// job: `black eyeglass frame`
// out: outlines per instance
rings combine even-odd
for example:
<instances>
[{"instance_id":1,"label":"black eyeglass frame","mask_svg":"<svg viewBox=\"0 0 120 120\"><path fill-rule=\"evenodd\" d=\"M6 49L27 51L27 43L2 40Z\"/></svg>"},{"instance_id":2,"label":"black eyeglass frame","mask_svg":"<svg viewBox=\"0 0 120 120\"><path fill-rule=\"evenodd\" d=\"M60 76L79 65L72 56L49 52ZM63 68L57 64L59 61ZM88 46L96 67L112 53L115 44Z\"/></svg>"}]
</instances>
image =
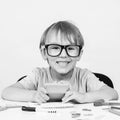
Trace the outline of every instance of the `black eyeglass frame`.
<instances>
[{"instance_id":1,"label":"black eyeglass frame","mask_svg":"<svg viewBox=\"0 0 120 120\"><path fill-rule=\"evenodd\" d=\"M58 57L61 53L63 50L64 48L66 52L69 57L78 57L80 54L82 47L83 46L77 45L66 45L52 44L46 44L45 47L48 55L52 57ZM50 47L51 45L55 45L61 47L61 50L59 54L57 55L50 55L48 49L49 45ZM77 56L73 56L69 55L68 50L67 52L67 48L70 46L75 46L79 47L78 55Z\"/></svg>"}]
</instances>

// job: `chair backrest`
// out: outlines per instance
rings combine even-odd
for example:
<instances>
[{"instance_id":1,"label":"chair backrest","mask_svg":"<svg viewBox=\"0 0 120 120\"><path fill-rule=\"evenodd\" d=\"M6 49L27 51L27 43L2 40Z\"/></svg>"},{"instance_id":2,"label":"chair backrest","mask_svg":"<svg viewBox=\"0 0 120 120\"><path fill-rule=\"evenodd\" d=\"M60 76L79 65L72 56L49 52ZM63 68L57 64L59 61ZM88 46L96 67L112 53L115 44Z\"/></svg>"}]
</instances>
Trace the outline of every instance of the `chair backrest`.
<instances>
[{"instance_id":1,"label":"chair backrest","mask_svg":"<svg viewBox=\"0 0 120 120\"><path fill-rule=\"evenodd\" d=\"M100 73L95 73L94 71L94 75L99 78L100 81L102 81L109 86L109 87L114 88L113 82L112 81L109 77L105 75Z\"/></svg>"},{"instance_id":2,"label":"chair backrest","mask_svg":"<svg viewBox=\"0 0 120 120\"><path fill-rule=\"evenodd\" d=\"M17 81L17 82L22 80L24 78L28 76L27 75L20 77Z\"/></svg>"},{"instance_id":3,"label":"chair backrest","mask_svg":"<svg viewBox=\"0 0 120 120\"><path fill-rule=\"evenodd\" d=\"M102 81L109 86L109 87L114 88L112 81L109 77L103 74L99 73L97 73L93 72L96 77L98 77L100 81ZM25 76L27 75L23 76L17 80L19 81L28 76Z\"/></svg>"}]
</instances>

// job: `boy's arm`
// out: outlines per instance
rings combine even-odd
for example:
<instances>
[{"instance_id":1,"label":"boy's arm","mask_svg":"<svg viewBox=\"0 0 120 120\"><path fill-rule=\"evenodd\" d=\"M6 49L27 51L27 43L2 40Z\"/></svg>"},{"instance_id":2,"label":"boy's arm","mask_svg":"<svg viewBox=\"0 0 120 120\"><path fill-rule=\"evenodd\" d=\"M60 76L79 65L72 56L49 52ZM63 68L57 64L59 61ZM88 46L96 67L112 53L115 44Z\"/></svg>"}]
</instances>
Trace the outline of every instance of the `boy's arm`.
<instances>
[{"instance_id":1,"label":"boy's arm","mask_svg":"<svg viewBox=\"0 0 120 120\"><path fill-rule=\"evenodd\" d=\"M16 83L4 89L1 95L2 98L7 100L18 101L28 101L32 102L35 100L33 99L35 94L37 91L33 90L29 90L24 88L19 82L16 82Z\"/></svg>"},{"instance_id":2,"label":"boy's arm","mask_svg":"<svg viewBox=\"0 0 120 120\"><path fill-rule=\"evenodd\" d=\"M114 89L107 86L108 85L103 85L105 86L102 86L99 90L87 92L88 93L82 93L74 91L68 91L65 95L62 100L63 102L67 102L73 100L74 100L80 103L86 103L93 102L100 99L109 100L117 100L118 98L118 93Z\"/></svg>"},{"instance_id":3,"label":"boy's arm","mask_svg":"<svg viewBox=\"0 0 120 120\"><path fill-rule=\"evenodd\" d=\"M85 93L85 97L84 101L87 102L93 102L100 99L109 100L117 100L118 98L118 94L116 90L106 85L103 86L98 90Z\"/></svg>"},{"instance_id":4,"label":"boy's arm","mask_svg":"<svg viewBox=\"0 0 120 120\"><path fill-rule=\"evenodd\" d=\"M118 98L118 94L116 90L110 87L103 82L100 81L99 78L98 78L92 73L88 71L85 75L86 75L87 85L87 91L89 92L85 93L85 101L92 102L93 102L100 99L109 100L117 100Z\"/></svg>"},{"instance_id":5,"label":"boy's arm","mask_svg":"<svg viewBox=\"0 0 120 120\"><path fill-rule=\"evenodd\" d=\"M14 101L19 101L23 102L21 101L28 102L36 102L40 104L49 100L49 98L46 94L46 90L45 89L41 87L41 88L38 89L40 90L32 90L26 89L18 82L8 87L3 90L1 98L2 97L4 99Z\"/></svg>"}]
</instances>

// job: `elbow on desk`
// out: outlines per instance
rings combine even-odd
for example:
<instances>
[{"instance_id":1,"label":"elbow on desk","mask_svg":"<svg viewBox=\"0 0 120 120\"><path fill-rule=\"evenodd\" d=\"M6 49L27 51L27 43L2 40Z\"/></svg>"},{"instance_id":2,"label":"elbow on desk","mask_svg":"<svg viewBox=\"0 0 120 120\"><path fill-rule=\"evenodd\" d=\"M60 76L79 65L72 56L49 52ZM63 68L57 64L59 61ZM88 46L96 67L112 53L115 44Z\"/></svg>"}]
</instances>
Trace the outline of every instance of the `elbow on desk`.
<instances>
[{"instance_id":1,"label":"elbow on desk","mask_svg":"<svg viewBox=\"0 0 120 120\"><path fill-rule=\"evenodd\" d=\"M5 100L12 100L13 96L12 98L12 92L10 88L8 87L4 89L3 90L1 94L1 98Z\"/></svg>"},{"instance_id":2,"label":"elbow on desk","mask_svg":"<svg viewBox=\"0 0 120 120\"><path fill-rule=\"evenodd\" d=\"M118 100L119 99L119 95L117 91L115 89L115 93L114 97L115 95L114 100Z\"/></svg>"},{"instance_id":3,"label":"elbow on desk","mask_svg":"<svg viewBox=\"0 0 120 120\"><path fill-rule=\"evenodd\" d=\"M6 88L2 91L1 96L2 99L7 99L7 95L8 96Z\"/></svg>"},{"instance_id":4,"label":"elbow on desk","mask_svg":"<svg viewBox=\"0 0 120 120\"><path fill-rule=\"evenodd\" d=\"M114 89L111 89L111 92L107 94L111 97L110 98L109 100L118 100L119 98L118 92Z\"/></svg>"}]
</instances>

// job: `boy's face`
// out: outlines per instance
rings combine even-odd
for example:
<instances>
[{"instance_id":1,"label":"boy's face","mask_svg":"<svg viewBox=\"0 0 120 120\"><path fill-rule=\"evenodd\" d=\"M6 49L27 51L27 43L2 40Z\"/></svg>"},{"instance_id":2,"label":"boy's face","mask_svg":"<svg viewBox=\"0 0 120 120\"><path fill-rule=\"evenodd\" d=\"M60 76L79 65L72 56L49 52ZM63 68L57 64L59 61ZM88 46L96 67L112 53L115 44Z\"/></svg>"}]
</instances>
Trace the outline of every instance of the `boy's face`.
<instances>
[{"instance_id":1,"label":"boy's face","mask_svg":"<svg viewBox=\"0 0 120 120\"><path fill-rule=\"evenodd\" d=\"M77 57L72 57L68 56L68 55L65 50L64 48L61 53L61 54L58 55L60 56L55 56L55 57L48 55L47 51L45 48L44 55L44 59L45 57L48 61L48 62L52 69L53 69L57 72L61 74L63 74L67 73L72 70L75 66L77 61L79 61L81 54L80 52L80 55ZM69 42L66 38L62 37L61 36L60 32L59 31L57 35L56 32L52 31L53 32L49 32L51 33L47 35L46 44L51 44L66 45L71 45L70 40ZM57 49L56 47L55 49Z\"/></svg>"}]
</instances>

